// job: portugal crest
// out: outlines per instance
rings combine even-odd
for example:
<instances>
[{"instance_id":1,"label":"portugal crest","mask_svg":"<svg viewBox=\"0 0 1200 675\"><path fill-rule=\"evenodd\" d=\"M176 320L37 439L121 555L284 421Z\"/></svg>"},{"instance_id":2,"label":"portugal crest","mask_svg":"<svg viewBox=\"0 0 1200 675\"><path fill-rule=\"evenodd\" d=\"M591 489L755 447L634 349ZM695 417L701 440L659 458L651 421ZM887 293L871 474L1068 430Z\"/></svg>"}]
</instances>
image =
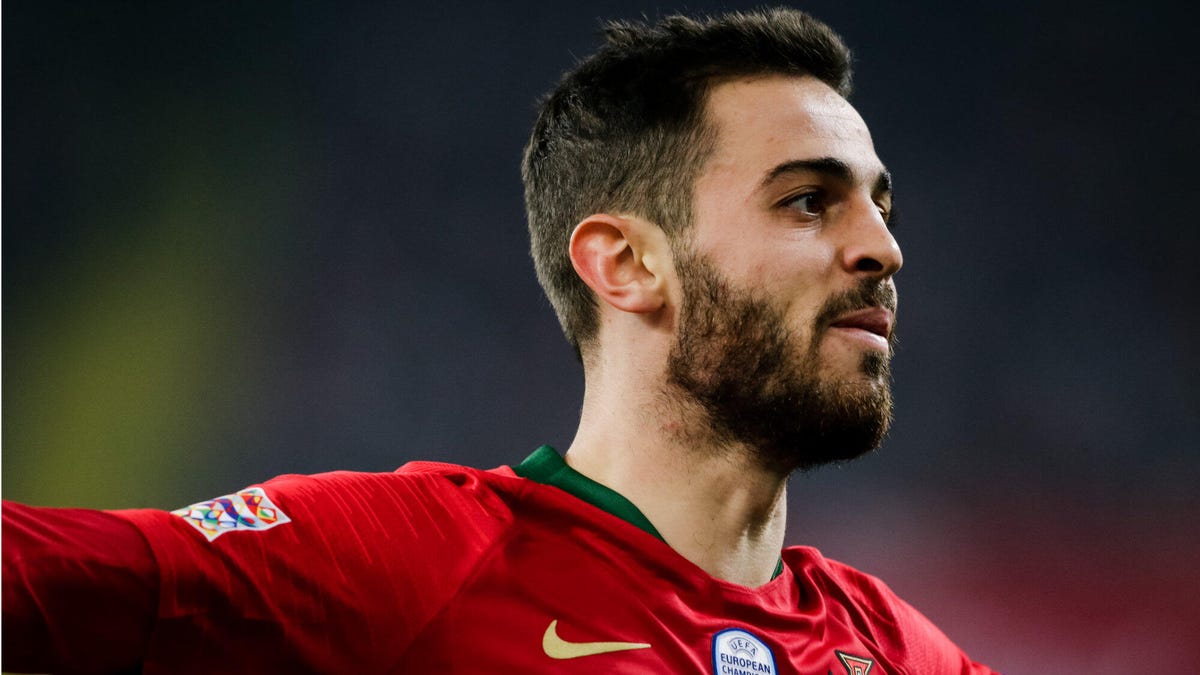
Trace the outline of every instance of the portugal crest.
<instances>
[{"instance_id":1,"label":"portugal crest","mask_svg":"<svg viewBox=\"0 0 1200 675\"><path fill-rule=\"evenodd\" d=\"M875 664L872 659L852 655L836 650L835 652L845 668L848 675L868 675Z\"/></svg>"}]
</instances>

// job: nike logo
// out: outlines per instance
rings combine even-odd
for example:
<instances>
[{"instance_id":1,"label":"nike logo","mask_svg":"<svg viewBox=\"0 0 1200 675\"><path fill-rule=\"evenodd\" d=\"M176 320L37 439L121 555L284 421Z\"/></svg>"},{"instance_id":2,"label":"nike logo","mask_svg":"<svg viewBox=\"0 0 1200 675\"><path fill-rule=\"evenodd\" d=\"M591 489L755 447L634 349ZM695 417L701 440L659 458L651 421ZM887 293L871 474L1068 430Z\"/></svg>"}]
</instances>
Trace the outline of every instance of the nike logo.
<instances>
[{"instance_id":1,"label":"nike logo","mask_svg":"<svg viewBox=\"0 0 1200 675\"><path fill-rule=\"evenodd\" d=\"M647 643L617 642L568 642L559 637L557 633L557 620L552 620L545 632L542 644L545 654L551 658L558 659L568 659L614 652L648 648L652 646Z\"/></svg>"}]
</instances>

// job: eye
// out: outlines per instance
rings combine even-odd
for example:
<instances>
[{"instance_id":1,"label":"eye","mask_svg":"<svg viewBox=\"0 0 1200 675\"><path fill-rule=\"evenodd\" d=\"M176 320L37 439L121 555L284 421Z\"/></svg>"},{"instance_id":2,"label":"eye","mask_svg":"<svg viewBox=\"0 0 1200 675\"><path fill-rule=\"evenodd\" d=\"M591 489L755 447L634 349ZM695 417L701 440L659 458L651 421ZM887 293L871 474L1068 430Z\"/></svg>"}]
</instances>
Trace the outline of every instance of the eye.
<instances>
[{"instance_id":1,"label":"eye","mask_svg":"<svg viewBox=\"0 0 1200 675\"><path fill-rule=\"evenodd\" d=\"M827 207L825 195L819 191L814 191L801 194L789 198L781 205L811 219L822 216Z\"/></svg>"},{"instance_id":2,"label":"eye","mask_svg":"<svg viewBox=\"0 0 1200 675\"><path fill-rule=\"evenodd\" d=\"M887 208L880 207L880 212L886 226L891 230L897 229L898 221L898 214L894 206Z\"/></svg>"}]
</instances>

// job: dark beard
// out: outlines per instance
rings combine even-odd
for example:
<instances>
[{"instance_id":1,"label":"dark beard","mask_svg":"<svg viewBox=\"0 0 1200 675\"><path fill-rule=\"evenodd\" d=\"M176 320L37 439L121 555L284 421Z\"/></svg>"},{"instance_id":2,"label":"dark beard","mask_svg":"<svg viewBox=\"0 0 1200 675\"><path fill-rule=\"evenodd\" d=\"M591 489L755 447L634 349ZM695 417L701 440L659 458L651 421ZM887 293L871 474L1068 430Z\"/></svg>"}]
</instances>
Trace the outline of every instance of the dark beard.
<instances>
[{"instance_id":1,"label":"dark beard","mask_svg":"<svg viewBox=\"0 0 1200 675\"><path fill-rule=\"evenodd\" d=\"M826 302L814 321L810 345L801 345L787 326L782 312L749 291L732 287L706 258L684 251L677 266L683 294L677 337L668 358L668 382L686 393L701 409L719 442L746 444L767 468L783 474L856 458L878 447L891 424L890 355L868 350L860 368L873 382L828 382L821 377L819 350L822 331L837 317L849 311L879 305L892 309L896 306L893 286L875 279Z\"/></svg>"}]
</instances>

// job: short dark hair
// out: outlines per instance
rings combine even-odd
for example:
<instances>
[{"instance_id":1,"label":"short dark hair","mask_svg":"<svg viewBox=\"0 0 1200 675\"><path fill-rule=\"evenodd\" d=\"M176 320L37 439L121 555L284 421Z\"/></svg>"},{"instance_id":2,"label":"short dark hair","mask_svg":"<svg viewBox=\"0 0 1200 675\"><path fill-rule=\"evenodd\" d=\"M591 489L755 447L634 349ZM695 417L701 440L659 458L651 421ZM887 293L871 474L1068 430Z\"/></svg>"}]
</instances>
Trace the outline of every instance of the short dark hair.
<instances>
[{"instance_id":1,"label":"short dark hair","mask_svg":"<svg viewBox=\"0 0 1200 675\"><path fill-rule=\"evenodd\" d=\"M674 244L690 223L695 179L715 146L716 135L704 116L708 93L715 85L733 78L773 74L817 77L844 97L849 95L851 83L850 53L838 35L825 24L798 10L778 8L708 18L669 16L652 25L638 22L611 22L602 27L606 44L567 73L544 99L524 155L522 169L532 253L538 278L556 311L567 338L580 354L598 333L598 312L593 294L572 268L568 250L570 234L581 220L594 213L631 213L645 218L661 227Z\"/></svg>"}]
</instances>

